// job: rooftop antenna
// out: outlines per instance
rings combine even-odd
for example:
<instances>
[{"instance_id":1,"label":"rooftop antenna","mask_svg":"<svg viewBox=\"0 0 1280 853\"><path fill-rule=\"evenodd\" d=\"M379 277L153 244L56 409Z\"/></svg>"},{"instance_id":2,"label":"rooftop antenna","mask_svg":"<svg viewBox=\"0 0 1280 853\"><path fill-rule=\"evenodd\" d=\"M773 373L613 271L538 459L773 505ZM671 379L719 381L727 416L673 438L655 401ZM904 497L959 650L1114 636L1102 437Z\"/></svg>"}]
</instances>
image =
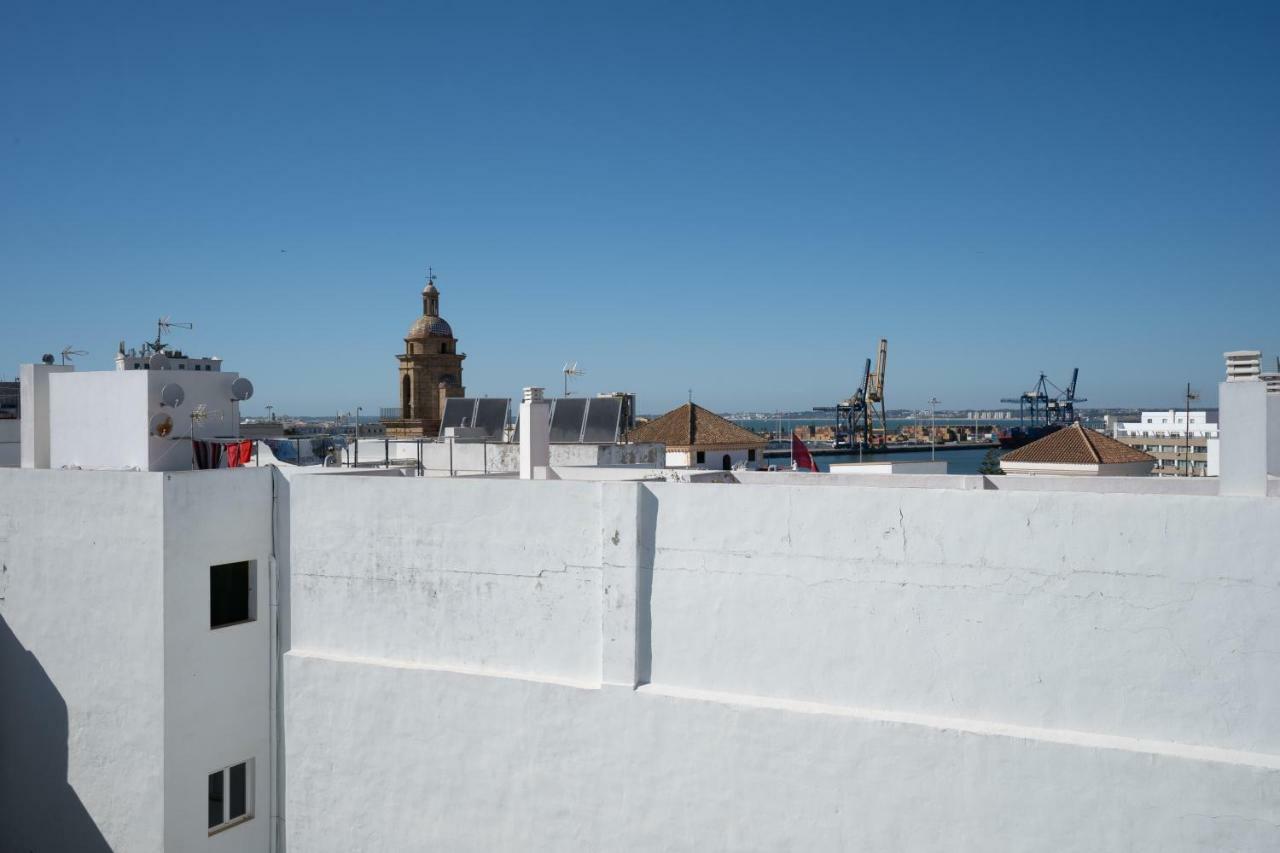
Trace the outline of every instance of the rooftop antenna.
<instances>
[{"instance_id":1,"label":"rooftop antenna","mask_svg":"<svg viewBox=\"0 0 1280 853\"><path fill-rule=\"evenodd\" d=\"M71 345L67 345L61 352L61 362L64 366L73 361L73 356L79 356L88 354L87 351L78 350L73 348Z\"/></svg>"},{"instance_id":2,"label":"rooftop antenna","mask_svg":"<svg viewBox=\"0 0 1280 853\"><path fill-rule=\"evenodd\" d=\"M157 322L157 335L155 341L147 345L155 352L159 353L165 349L167 345L163 343L163 335L170 332L175 328L180 328L189 330L193 329L193 324L189 323L173 322L167 315L159 318Z\"/></svg>"},{"instance_id":3,"label":"rooftop antenna","mask_svg":"<svg viewBox=\"0 0 1280 853\"><path fill-rule=\"evenodd\" d=\"M585 375L585 371L580 368L577 361L565 363L562 372L564 374L565 392L566 397L572 396L569 387L569 383L570 377L576 377Z\"/></svg>"}]
</instances>

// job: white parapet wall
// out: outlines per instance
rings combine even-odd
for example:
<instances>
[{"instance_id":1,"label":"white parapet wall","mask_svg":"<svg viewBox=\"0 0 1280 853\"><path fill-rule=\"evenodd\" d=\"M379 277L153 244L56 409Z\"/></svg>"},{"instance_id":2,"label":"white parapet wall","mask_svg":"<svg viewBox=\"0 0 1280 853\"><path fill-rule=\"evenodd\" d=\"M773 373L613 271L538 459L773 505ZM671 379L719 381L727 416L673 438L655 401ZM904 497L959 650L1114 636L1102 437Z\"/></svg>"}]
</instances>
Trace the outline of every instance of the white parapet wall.
<instances>
[{"instance_id":1,"label":"white parapet wall","mask_svg":"<svg viewBox=\"0 0 1280 853\"><path fill-rule=\"evenodd\" d=\"M1280 500L1051 490L1049 481L1029 489L890 487L833 477L782 477L753 484L641 483L300 477L291 482L291 649L285 657L288 843L297 850L767 850L1270 851L1280 848L1280 623L1275 554L1280 553Z\"/></svg>"},{"instance_id":2,"label":"white parapet wall","mask_svg":"<svg viewBox=\"0 0 1280 853\"><path fill-rule=\"evenodd\" d=\"M272 566L272 472L266 469L175 473L0 469L0 850L156 853L167 851L226 851L268 853L273 825L274 797ZM251 560L256 568L254 619L213 629L210 606L210 566ZM209 772L251 760L250 820L212 835L207 830Z\"/></svg>"}]
</instances>

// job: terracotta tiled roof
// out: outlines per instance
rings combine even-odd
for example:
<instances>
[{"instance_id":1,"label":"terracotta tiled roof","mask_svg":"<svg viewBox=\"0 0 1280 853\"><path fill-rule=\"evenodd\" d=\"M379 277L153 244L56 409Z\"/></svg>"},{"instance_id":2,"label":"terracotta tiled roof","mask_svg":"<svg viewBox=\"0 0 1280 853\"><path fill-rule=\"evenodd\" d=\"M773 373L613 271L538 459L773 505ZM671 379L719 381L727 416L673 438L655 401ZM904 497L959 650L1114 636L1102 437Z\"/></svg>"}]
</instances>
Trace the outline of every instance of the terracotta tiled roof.
<instances>
[{"instance_id":1,"label":"terracotta tiled roof","mask_svg":"<svg viewBox=\"0 0 1280 853\"><path fill-rule=\"evenodd\" d=\"M1001 461L1053 464L1114 464L1153 461L1155 457L1094 430L1084 428L1077 422L1004 455Z\"/></svg>"},{"instance_id":2,"label":"terracotta tiled roof","mask_svg":"<svg viewBox=\"0 0 1280 853\"><path fill-rule=\"evenodd\" d=\"M628 433L627 440L631 442L659 442L670 448L697 447L731 447L740 448L762 447L767 443L764 438L718 415L695 404L687 403L645 424L640 425Z\"/></svg>"}]
</instances>

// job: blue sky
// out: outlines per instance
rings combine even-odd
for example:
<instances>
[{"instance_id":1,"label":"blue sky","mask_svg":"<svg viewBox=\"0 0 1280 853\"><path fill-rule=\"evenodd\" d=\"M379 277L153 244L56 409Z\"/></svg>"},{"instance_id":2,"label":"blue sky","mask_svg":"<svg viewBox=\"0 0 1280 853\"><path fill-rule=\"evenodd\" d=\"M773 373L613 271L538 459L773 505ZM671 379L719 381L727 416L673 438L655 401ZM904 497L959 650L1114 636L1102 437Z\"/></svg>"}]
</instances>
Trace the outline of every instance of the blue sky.
<instances>
[{"instance_id":1,"label":"blue sky","mask_svg":"<svg viewBox=\"0 0 1280 853\"><path fill-rule=\"evenodd\" d=\"M1225 348L1280 348L1280 3L586 4L67 4L7 3L0 39L0 376L68 343L91 352L80 364L105 369L119 339L141 342L162 313L197 325L175 339L188 352L220 355L258 387L248 410L308 413L395 404L395 364L429 264L439 272L443 311L468 354L463 378L470 394L515 395L523 384L559 387L566 359L586 367L580 390L635 390L643 412L663 411L688 395L715 409L803 408L849 395L879 336L889 338L888 405L989 406L1032 385L1041 368L1060 383L1079 365L1081 394L1102 405L1174 405L1189 379L1214 400Z\"/></svg>"}]
</instances>

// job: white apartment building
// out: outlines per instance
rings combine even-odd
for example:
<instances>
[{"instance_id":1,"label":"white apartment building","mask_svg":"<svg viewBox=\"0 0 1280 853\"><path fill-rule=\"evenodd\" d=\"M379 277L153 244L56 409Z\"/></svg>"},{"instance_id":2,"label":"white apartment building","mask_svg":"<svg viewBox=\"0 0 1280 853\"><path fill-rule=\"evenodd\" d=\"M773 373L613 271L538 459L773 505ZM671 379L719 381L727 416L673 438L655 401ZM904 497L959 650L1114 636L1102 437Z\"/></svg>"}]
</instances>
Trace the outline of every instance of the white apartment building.
<instances>
[{"instance_id":1,"label":"white apartment building","mask_svg":"<svg viewBox=\"0 0 1280 853\"><path fill-rule=\"evenodd\" d=\"M1155 457L1157 461L1152 473L1157 476L1188 476L1188 464L1191 476L1204 476L1215 477L1219 475L1219 426L1208 411L1163 410L1142 412L1137 422L1122 422L1110 416L1106 418L1111 436L1125 444L1139 449Z\"/></svg>"}]
</instances>

